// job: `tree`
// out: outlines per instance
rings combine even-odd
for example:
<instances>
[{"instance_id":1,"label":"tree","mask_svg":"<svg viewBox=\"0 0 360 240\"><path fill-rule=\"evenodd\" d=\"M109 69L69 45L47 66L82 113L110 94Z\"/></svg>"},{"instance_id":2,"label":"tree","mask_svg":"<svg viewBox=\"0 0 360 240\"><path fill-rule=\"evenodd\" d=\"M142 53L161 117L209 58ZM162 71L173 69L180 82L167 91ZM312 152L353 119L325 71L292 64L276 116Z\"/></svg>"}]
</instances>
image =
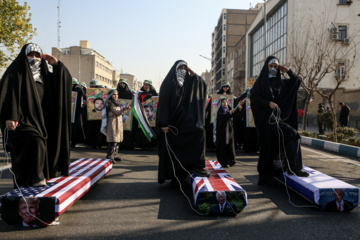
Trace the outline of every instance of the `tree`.
<instances>
[{"instance_id":1,"label":"tree","mask_svg":"<svg viewBox=\"0 0 360 240\"><path fill-rule=\"evenodd\" d=\"M357 49L360 43L358 31L346 37L353 40L349 42L339 41L332 35L337 33L337 27L334 23L336 22L334 11L338 9L329 9L324 5L320 13L312 9L303 12L303 15L298 15L296 23L292 29L292 38L288 45L289 53L289 64L303 79L302 88L306 94L303 123L307 122L307 109L315 92L328 101L331 109L333 124L333 135L335 140L337 139L336 134L337 125L335 107L333 100L333 96L343 83L348 79L349 73L359 59L357 55ZM328 81L331 85L331 89L325 89L321 86L324 81ZM345 61L347 66L343 68L339 74L340 65ZM306 130L306 124L303 124L303 129Z\"/></svg>"},{"instance_id":2,"label":"tree","mask_svg":"<svg viewBox=\"0 0 360 240\"><path fill-rule=\"evenodd\" d=\"M30 8L25 1L23 7L15 0L0 0L0 69L6 65L8 61L12 61L20 50L22 46L28 42L36 33L36 28L33 28L32 24L30 23L31 19L31 13L28 12Z\"/></svg>"}]
</instances>

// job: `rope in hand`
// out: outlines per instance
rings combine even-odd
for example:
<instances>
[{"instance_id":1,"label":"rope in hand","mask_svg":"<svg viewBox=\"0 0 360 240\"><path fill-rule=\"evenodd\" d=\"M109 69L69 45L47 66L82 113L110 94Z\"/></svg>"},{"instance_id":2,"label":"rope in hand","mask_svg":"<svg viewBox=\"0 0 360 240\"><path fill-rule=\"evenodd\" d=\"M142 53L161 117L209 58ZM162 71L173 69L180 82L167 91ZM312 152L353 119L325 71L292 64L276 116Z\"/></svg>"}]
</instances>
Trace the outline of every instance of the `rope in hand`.
<instances>
[{"instance_id":1,"label":"rope in hand","mask_svg":"<svg viewBox=\"0 0 360 240\"><path fill-rule=\"evenodd\" d=\"M283 150L285 159L288 167L289 168L288 170L296 176L296 174L291 170L289 161L287 156L285 147L284 134L280 126L281 118L281 112L280 108L276 108L278 109L273 109L269 119L268 122L271 125L276 125L277 129L278 137L278 148L279 156L278 156L281 163L281 166L283 174L285 173L285 170L281 160L281 145L283 146ZM289 203L293 205L295 207L310 207L319 208L318 206L310 205L297 205L292 202L288 188L286 177L284 175L284 183L288 198Z\"/></svg>"}]
</instances>

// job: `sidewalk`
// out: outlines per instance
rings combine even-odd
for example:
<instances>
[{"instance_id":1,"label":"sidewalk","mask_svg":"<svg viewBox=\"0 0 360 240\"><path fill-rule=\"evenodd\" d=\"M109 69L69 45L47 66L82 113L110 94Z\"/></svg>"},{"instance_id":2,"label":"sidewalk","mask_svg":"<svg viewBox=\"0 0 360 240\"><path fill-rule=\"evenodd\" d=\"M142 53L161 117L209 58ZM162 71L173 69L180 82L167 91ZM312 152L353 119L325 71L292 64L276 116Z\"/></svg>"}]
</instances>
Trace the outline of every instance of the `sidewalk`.
<instances>
[{"instance_id":1,"label":"sidewalk","mask_svg":"<svg viewBox=\"0 0 360 240\"><path fill-rule=\"evenodd\" d=\"M360 157L360 148L348 145L317 139L306 137L301 137L301 143L305 145L309 145L318 148L323 149L342 154L353 157ZM308 126L306 131L316 133L318 134L318 126ZM302 127L303 126L299 124L299 131L301 131ZM356 136L356 137L360 137L360 131Z\"/></svg>"}]
</instances>

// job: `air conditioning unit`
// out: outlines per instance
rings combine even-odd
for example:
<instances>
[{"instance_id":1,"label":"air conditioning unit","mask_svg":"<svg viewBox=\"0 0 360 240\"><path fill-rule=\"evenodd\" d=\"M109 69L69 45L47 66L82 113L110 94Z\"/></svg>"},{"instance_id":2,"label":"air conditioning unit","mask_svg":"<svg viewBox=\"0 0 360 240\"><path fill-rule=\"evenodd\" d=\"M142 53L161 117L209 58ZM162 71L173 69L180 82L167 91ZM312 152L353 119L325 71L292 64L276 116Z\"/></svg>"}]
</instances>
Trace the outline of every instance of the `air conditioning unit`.
<instances>
[{"instance_id":1,"label":"air conditioning unit","mask_svg":"<svg viewBox=\"0 0 360 240\"><path fill-rule=\"evenodd\" d=\"M348 38L344 38L343 41L344 44L349 44L350 43L350 39Z\"/></svg>"},{"instance_id":2,"label":"air conditioning unit","mask_svg":"<svg viewBox=\"0 0 360 240\"><path fill-rule=\"evenodd\" d=\"M331 39L334 40L338 40L339 36L339 35L334 33L332 34L331 35Z\"/></svg>"},{"instance_id":3,"label":"air conditioning unit","mask_svg":"<svg viewBox=\"0 0 360 240\"><path fill-rule=\"evenodd\" d=\"M333 27L332 29L331 27L331 32L334 33L338 33L338 28L337 27Z\"/></svg>"}]
</instances>

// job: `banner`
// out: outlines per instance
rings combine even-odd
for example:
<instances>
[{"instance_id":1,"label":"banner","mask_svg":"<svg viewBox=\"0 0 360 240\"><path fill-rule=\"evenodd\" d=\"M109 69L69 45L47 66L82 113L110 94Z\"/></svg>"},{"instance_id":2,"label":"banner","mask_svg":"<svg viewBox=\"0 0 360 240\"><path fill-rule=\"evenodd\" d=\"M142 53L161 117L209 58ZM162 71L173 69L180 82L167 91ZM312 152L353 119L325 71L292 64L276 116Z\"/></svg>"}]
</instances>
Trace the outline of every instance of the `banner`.
<instances>
[{"instance_id":1,"label":"banner","mask_svg":"<svg viewBox=\"0 0 360 240\"><path fill-rule=\"evenodd\" d=\"M108 89L106 88L87 88L86 91L87 106L87 110L88 120L101 120L102 118L102 110L104 107L104 99L106 99Z\"/></svg>"},{"instance_id":2,"label":"banner","mask_svg":"<svg viewBox=\"0 0 360 240\"><path fill-rule=\"evenodd\" d=\"M155 135L152 130L149 123L148 119L145 112L144 107L141 103L141 99L140 94L141 96L141 91L138 90L135 95L134 97L134 101L132 103L132 111L139 124L140 127L147 138L150 142L152 137L155 137Z\"/></svg>"},{"instance_id":3,"label":"banner","mask_svg":"<svg viewBox=\"0 0 360 240\"><path fill-rule=\"evenodd\" d=\"M132 131L132 127L133 115L132 111L127 111L125 115L124 113L122 116L123 122L123 131ZM118 99L117 102L121 107L122 108L126 106L127 105L131 105L133 100L131 99Z\"/></svg>"},{"instance_id":4,"label":"banner","mask_svg":"<svg viewBox=\"0 0 360 240\"><path fill-rule=\"evenodd\" d=\"M246 126L249 127L255 127L255 123L251 107L250 100L249 98L246 98Z\"/></svg>"},{"instance_id":5,"label":"banner","mask_svg":"<svg viewBox=\"0 0 360 240\"><path fill-rule=\"evenodd\" d=\"M71 122L74 123L75 121L76 103L77 101L77 94L79 93L72 91L71 104Z\"/></svg>"},{"instance_id":6,"label":"banner","mask_svg":"<svg viewBox=\"0 0 360 240\"><path fill-rule=\"evenodd\" d=\"M218 108L218 103L220 99L225 97L228 101L228 105L232 108L233 108L234 97L235 96L231 94L231 95L214 94L212 95L211 96L211 123L214 123L215 116Z\"/></svg>"},{"instance_id":7,"label":"banner","mask_svg":"<svg viewBox=\"0 0 360 240\"><path fill-rule=\"evenodd\" d=\"M158 96L153 96L142 103L146 117L147 117L150 127L155 127L156 125L156 117L157 109L159 98Z\"/></svg>"}]
</instances>

